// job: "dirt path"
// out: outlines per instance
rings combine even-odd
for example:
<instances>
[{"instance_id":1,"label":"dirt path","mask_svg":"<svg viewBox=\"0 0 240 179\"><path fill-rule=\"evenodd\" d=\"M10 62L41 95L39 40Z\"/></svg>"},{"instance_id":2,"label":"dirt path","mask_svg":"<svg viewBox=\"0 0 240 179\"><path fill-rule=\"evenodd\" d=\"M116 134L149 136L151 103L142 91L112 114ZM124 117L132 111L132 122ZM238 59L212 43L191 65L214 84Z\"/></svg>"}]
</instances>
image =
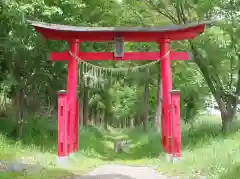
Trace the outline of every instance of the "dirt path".
<instances>
[{"instance_id":1,"label":"dirt path","mask_svg":"<svg viewBox=\"0 0 240 179\"><path fill-rule=\"evenodd\" d=\"M121 165L104 165L83 176L79 177L75 177L74 179L149 179L177 179L177 177L168 177L160 174L156 172L156 171L149 167L136 167Z\"/></svg>"}]
</instances>

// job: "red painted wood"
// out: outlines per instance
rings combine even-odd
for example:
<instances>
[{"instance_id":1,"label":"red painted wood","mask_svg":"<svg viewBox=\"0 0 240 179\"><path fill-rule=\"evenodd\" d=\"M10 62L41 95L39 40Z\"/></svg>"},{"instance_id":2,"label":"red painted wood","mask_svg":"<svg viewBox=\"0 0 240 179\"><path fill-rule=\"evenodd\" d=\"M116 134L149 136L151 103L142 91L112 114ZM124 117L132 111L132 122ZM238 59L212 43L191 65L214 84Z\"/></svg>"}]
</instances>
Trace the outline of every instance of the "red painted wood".
<instances>
[{"instance_id":1,"label":"red painted wood","mask_svg":"<svg viewBox=\"0 0 240 179\"><path fill-rule=\"evenodd\" d=\"M69 153L70 155L73 151L74 153L74 137L75 139L74 129L76 114L76 102L77 96L78 70L78 62L72 57L70 57L68 63L69 61L68 68L68 81L67 85L68 93L68 97L69 115ZM74 53L78 54L79 52L79 42L77 41L74 41L70 42L70 50Z\"/></svg>"},{"instance_id":2,"label":"red painted wood","mask_svg":"<svg viewBox=\"0 0 240 179\"><path fill-rule=\"evenodd\" d=\"M172 153L174 157L181 157L181 126L180 109L180 92L175 91L171 93L171 113L171 120L173 125L172 128L172 140L171 153Z\"/></svg>"},{"instance_id":3,"label":"red painted wood","mask_svg":"<svg viewBox=\"0 0 240 179\"><path fill-rule=\"evenodd\" d=\"M170 103L171 105L170 95L169 93L172 89L172 76L170 59L170 55L166 55L166 54L170 49L170 42L169 40L165 40L160 43L160 55L161 57L165 56L166 57L162 59L161 63L162 83L163 102L162 103L163 109L162 128L162 142L166 153L170 154L170 140L169 140L171 136L170 119Z\"/></svg>"},{"instance_id":4,"label":"red painted wood","mask_svg":"<svg viewBox=\"0 0 240 179\"><path fill-rule=\"evenodd\" d=\"M115 36L120 36L124 38L124 41L129 41L150 42L154 41L156 42L160 40L161 39L169 39L173 41L176 40L182 40L195 38L196 36L204 31L205 25L206 24L199 24L199 25L192 27L187 28L183 30L177 30L157 32L104 32L87 32L61 31L39 27L35 27L37 31L43 35L43 36L53 40L65 40L67 41L71 39L81 39L81 41L111 41L113 40Z\"/></svg>"},{"instance_id":5,"label":"red painted wood","mask_svg":"<svg viewBox=\"0 0 240 179\"><path fill-rule=\"evenodd\" d=\"M68 98L68 94L67 97L67 155L71 154L70 153L70 141L71 143L70 138L70 133L71 129L70 122L70 110Z\"/></svg>"},{"instance_id":6,"label":"red painted wood","mask_svg":"<svg viewBox=\"0 0 240 179\"><path fill-rule=\"evenodd\" d=\"M112 52L80 52L79 56L78 54L79 58L81 58L83 60L115 60L114 53Z\"/></svg>"},{"instance_id":7,"label":"red painted wood","mask_svg":"<svg viewBox=\"0 0 240 179\"><path fill-rule=\"evenodd\" d=\"M123 59L118 58L118 59L115 58L113 52L80 52L78 55L79 58L83 60L87 60L91 61L98 60L127 60L125 61L134 60L142 60L146 61L151 60L159 60L160 58L160 53L158 52L125 52L124 57ZM170 55L170 59L173 60L190 60L191 58L191 53L187 52L177 52L171 51ZM69 53L67 52L52 52L50 58L51 60L56 61L64 61L69 59L70 57Z\"/></svg>"},{"instance_id":8,"label":"red painted wood","mask_svg":"<svg viewBox=\"0 0 240 179\"><path fill-rule=\"evenodd\" d=\"M70 56L68 52L51 52L50 56L50 60L53 61L64 61L69 60Z\"/></svg>"},{"instance_id":9,"label":"red painted wood","mask_svg":"<svg viewBox=\"0 0 240 179\"><path fill-rule=\"evenodd\" d=\"M58 156L60 157L67 156L68 154L67 145L68 143L67 138L68 140L67 133L67 129L68 125L67 120L67 96L65 92L63 93L59 93L58 98Z\"/></svg>"}]
</instances>

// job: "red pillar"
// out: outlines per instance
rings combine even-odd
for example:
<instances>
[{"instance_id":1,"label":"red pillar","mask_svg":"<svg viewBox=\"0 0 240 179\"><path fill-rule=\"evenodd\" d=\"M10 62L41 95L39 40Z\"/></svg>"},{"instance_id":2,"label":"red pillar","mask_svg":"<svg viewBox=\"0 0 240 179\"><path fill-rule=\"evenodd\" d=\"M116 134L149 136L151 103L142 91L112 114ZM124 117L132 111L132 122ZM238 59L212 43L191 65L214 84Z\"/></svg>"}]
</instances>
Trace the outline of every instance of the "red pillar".
<instances>
[{"instance_id":1,"label":"red pillar","mask_svg":"<svg viewBox=\"0 0 240 179\"><path fill-rule=\"evenodd\" d=\"M74 137L75 139L74 129L76 113L76 107L77 95L78 77L78 61L74 57L70 56L68 67L68 81L67 86L68 96L67 94L68 102L68 107L69 113L68 117L69 123L69 144L68 151L70 155L73 151L74 153ZM79 52L79 43L81 43L77 40L73 40L69 42L70 46L70 51L75 54L78 54Z\"/></svg>"},{"instance_id":2,"label":"red pillar","mask_svg":"<svg viewBox=\"0 0 240 179\"><path fill-rule=\"evenodd\" d=\"M170 46L170 40L167 39L165 40L160 41L160 58L162 58L161 63L162 84L162 88L163 98L162 104L163 110L162 109L163 114L162 121L162 141L163 147L166 153L170 154L170 139L171 135L170 114L170 107L171 103L170 92L172 89L172 74L171 70L170 53L169 54Z\"/></svg>"},{"instance_id":3,"label":"red pillar","mask_svg":"<svg viewBox=\"0 0 240 179\"><path fill-rule=\"evenodd\" d=\"M58 92L58 155L59 157L63 157L68 155L68 136L67 132L68 124L67 117L68 119L67 100L67 95L65 90L63 90Z\"/></svg>"},{"instance_id":4,"label":"red pillar","mask_svg":"<svg viewBox=\"0 0 240 179\"><path fill-rule=\"evenodd\" d=\"M181 125L180 108L180 91L176 90L173 90L171 93L171 112L172 130L172 135L171 148L171 152L175 158L180 158L181 156Z\"/></svg>"}]
</instances>

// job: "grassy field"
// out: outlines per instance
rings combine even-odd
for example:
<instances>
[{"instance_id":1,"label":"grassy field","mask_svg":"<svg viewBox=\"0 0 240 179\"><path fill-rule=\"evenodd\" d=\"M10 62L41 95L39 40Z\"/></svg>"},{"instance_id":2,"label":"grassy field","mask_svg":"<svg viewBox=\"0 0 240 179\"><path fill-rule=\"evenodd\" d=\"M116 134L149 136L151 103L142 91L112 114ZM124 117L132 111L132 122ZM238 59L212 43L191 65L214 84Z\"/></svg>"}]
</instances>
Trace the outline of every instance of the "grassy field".
<instances>
[{"instance_id":1,"label":"grassy field","mask_svg":"<svg viewBox=\"0 0 240 179\"><path fill-rule=\"evenodd\" d=\"M63 170L56 167L56 139L57 135L55 125L47 125L45 121L37 121L26 124L24 141L16 143L9 134L11 130L11 124L6 120L0 120L0 131L3 131L0 137L0 160L14 160L21 157L26 163L37 162L41 164L45 169L39 174L26 176L24 173L10 173L4 172L0 173L0 178L9 179L14 177L20 179L24 178L29 179L35 178L44 179L58 178L58 177L75 175L84 173L100 165L107 163L115 163L133 165L146 165L153 166L158 171L167 175L173 175L192 178L200 178L200 176L207 176L216 179L235 179L239 178L240 172L240 131L237 130L240 126L237 120L234 124L234 128L231 134L224 136L219 132L221 127L220 120L212 117L202 117L194 124L193 128L185 124L183 126L183 159L175 164L168 163L162 153L160 135L151 128L148 133L143 133L142 128L130 129L113 129L111 128L107 131L101 128L97 128L89 126L81 129L80 142L80 151L71 158L71 165L68 170ZM116 154L113 150L113 141L117 138L123 138L132 140L131 152L128 154Z\"/></svg>"}]
</instances>

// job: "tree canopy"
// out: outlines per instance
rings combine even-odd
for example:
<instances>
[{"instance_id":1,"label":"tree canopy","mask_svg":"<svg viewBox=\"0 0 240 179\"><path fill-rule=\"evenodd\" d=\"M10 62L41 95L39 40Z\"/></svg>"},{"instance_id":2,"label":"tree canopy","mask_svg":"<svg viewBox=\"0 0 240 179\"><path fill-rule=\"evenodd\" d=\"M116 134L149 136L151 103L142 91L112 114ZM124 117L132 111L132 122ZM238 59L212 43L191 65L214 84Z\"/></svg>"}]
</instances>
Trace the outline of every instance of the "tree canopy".
<instances>
[{"instance_id":1,"label":"tree canopy","mask_svg":"<svg viewBox=\"0 0 240 179\"><path fill-rule=\"evenodd\" d=\"M0 68L1 72L0 81L0 106L4 106L0 111L0 115L12 115L12 118L21 121L29 115L45 117L56 113L57 99L56 91L66 88L67 64L61 63L51 63L48 58L49 51L65 51L69 45L60 41L49 41L36 32L27 22L27 20L35 20L68 25L97 27L102 26L160 26L172 24L184 24L195 21L212 20L217 20L214 27L207 29L205 33L193 40L172 43L172 48L177 51L191 51L194 56L191 62L178 61L172 62L172 67L174 83L174 89L181 89L181 97L182 119L186 122L191 122L200 111L204 110L204 103L207 96L213 95L221 112L224 131L229 131L231 122L235 116L240 93L240 55L239 36L240 28L239 24L240 16L239 2L234 0L205 0L201 1L195 0L168 0L144 0L140 1L134 0L129 1L107 0L70 0L66 1L60 0L55 1L45 0L1 0L0 5L0 24L1 28L0 37ZM137 72L115 75L106 78L104 87L100 88L86 86L79 78L79 96L82 105L81 109L82 121L84 125L92 122L117 126L140 124L144 121L154 122L160 104L157 99L159 95L161 80L159 62L153 66ZM149 43L129 43L125 44L125 51L155 51L159 50L158 44ZM127 68L148 63L146 62L122 62L101 61L92 63L101 67ZM114 48L111 43L85 43L80 47L85 51L110 51ZM9 109L14 109L16 115L9 114ZM21 129L17 135L21 136ZM144 115L144 109L148 115Z\"/></svg>"}]
</instances>

